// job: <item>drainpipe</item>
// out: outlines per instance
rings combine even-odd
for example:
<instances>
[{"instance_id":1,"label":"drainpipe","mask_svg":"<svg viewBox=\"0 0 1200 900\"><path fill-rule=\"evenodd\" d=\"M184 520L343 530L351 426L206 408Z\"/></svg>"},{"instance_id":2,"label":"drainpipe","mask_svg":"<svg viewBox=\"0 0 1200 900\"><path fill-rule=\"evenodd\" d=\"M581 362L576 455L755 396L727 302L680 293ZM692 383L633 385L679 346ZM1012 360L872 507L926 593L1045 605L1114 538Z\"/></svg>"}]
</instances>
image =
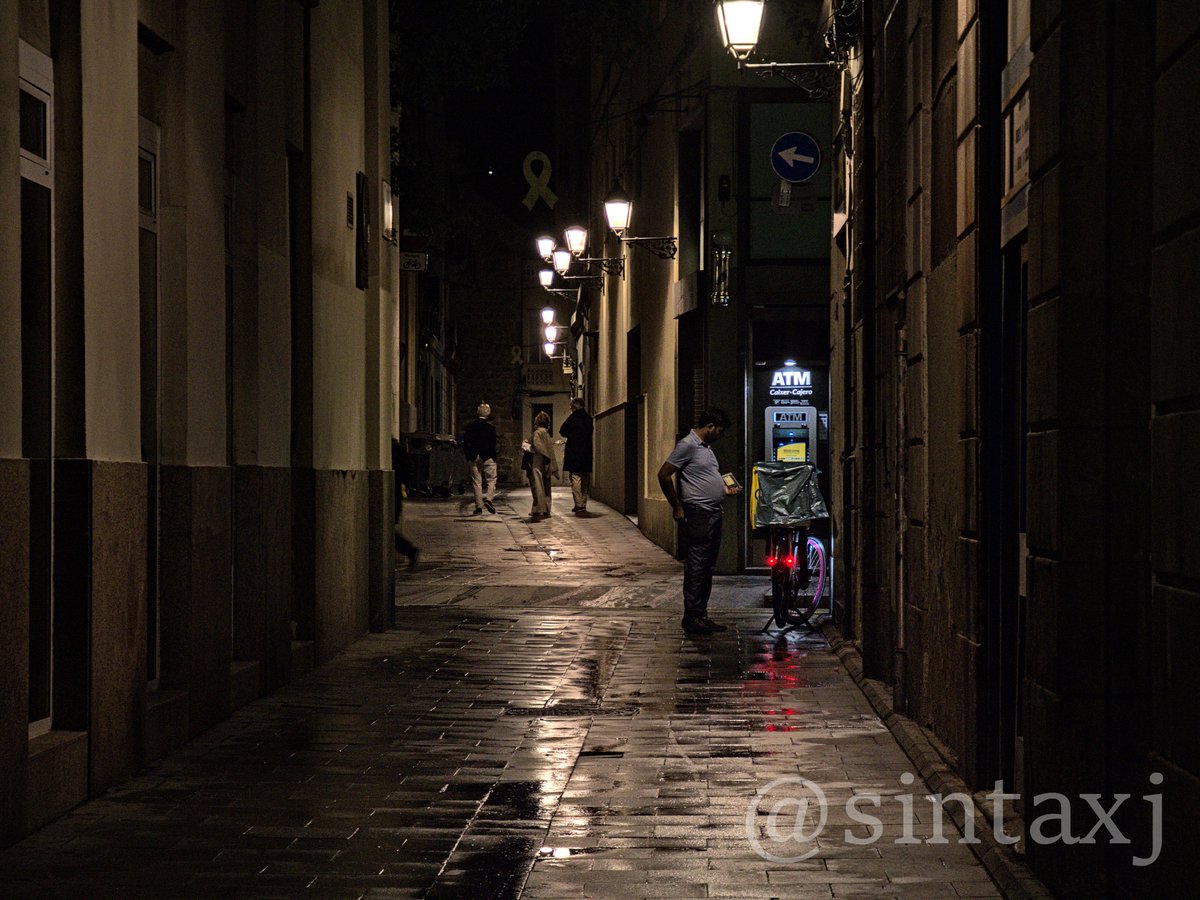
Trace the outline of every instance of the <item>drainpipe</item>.
<instances>
[{"instance_id":1,"label":"drainpipe","mask_svg":"<svg viewBox=\"0 0 1200 900\"><path fill-rule=\"evenodd\" d=\"M906 445L907 441L906 426L905 382L907 364L907 348L906 325L903 320L897 325L896 346L896 400L897 418L896 439L897 501L896 506L897 532L895 575L897 604L893 656L893 709L901 713L906 712L906 652L905 609L906 600L905 583L905 553L904 540L907 517L906 492Z\"/></svg>"}]
</instances>

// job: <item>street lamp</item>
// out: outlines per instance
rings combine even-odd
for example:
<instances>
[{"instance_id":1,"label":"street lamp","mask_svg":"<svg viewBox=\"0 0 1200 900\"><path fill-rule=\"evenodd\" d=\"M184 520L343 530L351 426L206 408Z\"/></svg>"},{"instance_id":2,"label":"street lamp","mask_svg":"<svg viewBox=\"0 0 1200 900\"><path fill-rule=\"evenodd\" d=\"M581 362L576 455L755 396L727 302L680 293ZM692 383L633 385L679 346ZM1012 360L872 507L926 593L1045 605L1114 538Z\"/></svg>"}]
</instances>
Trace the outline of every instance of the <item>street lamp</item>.
<instances>
[{"instance_id":1,"label":"street lamp","mask_svg":"<svg viewBox=\"0 0 1200 900\"><path fill-rule=\"evenodd\" d=\"M587 264L590 274L592 262L598 264L605 274L624 276L625 261L623 256L611 258L605 257L589 257L583 256L586 250L588 233L587 229L579 225L574 225L567 228L564 233L570 253L581 262ZM566 278L566 272L561 272Z\"/></svg>"},{"instance_id":2,"label":"street lamp","mask_svg":"<svg viewBox=\"0 0 1200 900\"><path fill-rule=\"evenodd\" d=\"M542 322L546 325L550 324L554 321L555 311L552 307L546 307L541 310L541 316Z\"/></svg>"},{"instance_id":3,"label":"street lamp","mask_svg":"<svg viewBox=\"0 0 1200 900\"><path fill-rule=\"evenodd\" d=\"M546 356L550 358L554 358L555 343L548 341L543 344L543 349Z\"/></svg>"},{"instance_id":4,"label":"street lamp","mask_svg":"<svg viewBox=\"0 0 1200 900\"><path fill-rule=\"evenodd\" d=\"M758 42L764 4L763 0L722 0L716 4L718 23L723 44L739 62L746 60L754 50Z\"/></svg>"},{"instance_id":5,"label":"street lamp","mask_svg":"<svg viewBox=\"0 0 1200 900\"><path fill-rule=\"evenodd\" d=\"M848 55L844 36L838 33L837 23L839 19L852 19L858 16L862 0L834 0L834 24L826 35L826 44L835 59L826 61L789 63L771 62L748 62L758 44L765 4L765 0L716 0L717 20L723 45L735 57L738 69L758 70L761 76L777 75L804 89L811 99L828 99L833 93L833 72L844 67Z\"/></svg>"},{"instance_id":6,"label":"street lamp","mask_svg":"<svg viewBox=\"0 0 1200 900\"><path fill-rule=\"evenodd\" d=\"M675 257L678 249L676 236L650 237L624 237L630 225L632 206L632 200L617 182L603 201L610 229L621 242L640 246L662 259L670 259Z\"/></svg>"},{"instance_id":7,"label":"street lamp","mask_svg":"<svg viewBox=\"0 0 1200 900\"><path fill-rule=\"evenodd\" d=\"M544 288L550 288L553 282L554 274L553 269L547 268L541 268L538 273L539 284Z\"/></svg>"},{"instance_id":8,"label":"street lamp","mask_svg":"<svg viewBox=\"0 0 1200 900\"><path fill-rule=\"evenodd\" d=\"M572 225L565 229L564 234L569 251L573 256L578 257L582 256L586 246L588 230L580 225Z\"/></svg>"},{"instance_id":9,"label":"street lamp","mask_svg":"<svg viewBox=\"0 0 1200 900\"><path fill-rule=\"evenodd\" d=\"M552 257L554 269L561 275L565 275L570 268L572 260L572 253L567 249L563 248L559 248L554 250Z\"/></svg>"},{"instance_id":10,"label":"street lamp","mask_svg":"<svg viewBox=\"0 0 1200 900\"><path fill-rule=\"evenodd\" d=\"M543 330L545 341L552 343L556 340L558 328L558 326L553 324L547 324Z\"/></svg>"},{"instance_id":11,"label":"street lamp","mask_svg":"<svg viewBox=\"0 0 1200 900\"><path fill-rule=\"evenodd\" d=\"M556 244L555 239L548 235L540 235L535 239L538 252L538 255L548 262L551 260Z\"/></svg>"},{"instance_id":12,"label":"street lamp","mask_svg":"<svg viewBox=\"0 0 1200 900\"><path fill-rule=\"evenodd\" d=\"M615 183L604 201L605 212L610 228L618 238L622 237L629 224L631 213L632 201L628 194L620 187L619 183Z\"/></svg>"}]
</instances>

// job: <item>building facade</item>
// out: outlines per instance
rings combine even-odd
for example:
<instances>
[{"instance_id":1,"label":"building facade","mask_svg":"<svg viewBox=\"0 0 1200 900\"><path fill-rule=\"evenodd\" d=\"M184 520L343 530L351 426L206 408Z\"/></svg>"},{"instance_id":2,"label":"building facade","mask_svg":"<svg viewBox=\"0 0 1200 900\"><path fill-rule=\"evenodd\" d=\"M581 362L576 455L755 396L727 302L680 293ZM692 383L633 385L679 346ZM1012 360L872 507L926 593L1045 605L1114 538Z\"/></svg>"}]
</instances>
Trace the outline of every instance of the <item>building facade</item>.
<instances>
[{"instance_id":1,"label":"building facade","mask_svg":"<svg viewBox=\"0 0 1200 900\"><path fill-rule=\"evenodd\" d=\"M1191 471L1182 454L1196 417L1195 368L1181 350L1196 334L1195 303L1184 298L1195 279L1197 190L1190 160L1197 148L1197 120L1178 105L1199 83L1200 14L1192 3L1072 4L1024 0L998 4L901 0L855 8L860 37L843 80L837 163L847 186L845 217L835 218L832 304L834 508L842 538L842 629L861 645L866 674L891 685L895 707L934 735L948 763L974 791L990 791L997 780L1026 799L1057 792L1072 799L1077 838L1097 824L1083 796L1132 796L1114 818L1132 844L1035 839L1026 833L1023 856L1051 889L1068 896L1177 895L1198 844L1188 823L1200 806L1200 777L1191 699L1197 680L1189 644L1196 638L1196 550L1185 535L1196 511L1186 500ZM1027 828L1047 809L1027 799L1018 803ZM1161 794L1163 816L1157 824L1144 797ZM1157 828L1163 853L1153 866L1132 863L1150 858ZM833 3L830 15L859 4Z\"/></svg>"},{"instance_id":2,"label":"building facade","mask_svg":"<svg viewBox=\"0 0 1200 900\"><path fill-rule=\"evenodd\" d=\"M390 441L399 425L396 408L416 402L411 378L401 381L396 349L414 298L402 295L395 245L382 232L390 162L387 5L380 0L222 2L21 0L0 10L0 126L8 175L0 180L4 277L0 297L0 642L0 835L8 842L127 777L143 765L391 619L392 592Z\"/></svg>"}]
</instances>

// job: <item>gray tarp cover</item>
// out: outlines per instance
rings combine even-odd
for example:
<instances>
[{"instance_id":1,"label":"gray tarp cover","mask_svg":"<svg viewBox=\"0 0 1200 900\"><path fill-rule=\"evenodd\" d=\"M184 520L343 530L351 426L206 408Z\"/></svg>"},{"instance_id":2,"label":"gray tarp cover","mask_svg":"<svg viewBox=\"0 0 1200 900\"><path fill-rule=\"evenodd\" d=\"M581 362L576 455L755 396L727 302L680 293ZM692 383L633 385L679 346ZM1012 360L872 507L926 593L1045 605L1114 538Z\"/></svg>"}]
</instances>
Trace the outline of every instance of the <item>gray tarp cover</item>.
<instances>
[{"instance_id":1,"label":"gray tarp cover","mask_svg":"<svg viewBox=\"0 0 1200 900\"><path fill-rule=\"evenodd\" d=\"M757 490L755 516L753 526L757 528L775 525L797 525L812 519L829 517L826 505L817 483L817 470L814 464L805 462L760 462L756 464L757 478Z\"/></svg>"}]
</instances>

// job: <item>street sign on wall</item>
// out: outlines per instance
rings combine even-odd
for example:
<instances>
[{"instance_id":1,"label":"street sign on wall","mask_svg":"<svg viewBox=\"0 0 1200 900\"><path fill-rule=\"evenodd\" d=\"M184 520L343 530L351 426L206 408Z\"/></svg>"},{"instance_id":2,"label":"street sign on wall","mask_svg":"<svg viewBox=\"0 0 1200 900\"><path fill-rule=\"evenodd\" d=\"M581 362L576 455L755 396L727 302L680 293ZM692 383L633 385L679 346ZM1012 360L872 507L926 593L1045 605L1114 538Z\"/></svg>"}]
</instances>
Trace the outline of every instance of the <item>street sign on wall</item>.
<instances>
[{"instance_id":1,"label":"street sign on wall","mask_svg":"<svg viewBox=\"0 0 1200 900\"><path fill-rule=\"evenodd\" d=\"M770 157L771 164L775 173L781 180L793 183L805 182L812 178L820 168L822 157L820 145L814 137L806 132L798 131L786 133L777 138L772 147Z\"/></svg>"},{"instance_id":2,"label":"street sign on wall","mask_svg":"<svg viewBox=\"0 0 1200 900\"><path fill-rule=\"evenodd\" d=\"M427 270L428 260L428 254L423 252L400 252L399 256L400 260L399 265L401 271L411 271L422 272Z\"/></svg>"}]
</instances>

